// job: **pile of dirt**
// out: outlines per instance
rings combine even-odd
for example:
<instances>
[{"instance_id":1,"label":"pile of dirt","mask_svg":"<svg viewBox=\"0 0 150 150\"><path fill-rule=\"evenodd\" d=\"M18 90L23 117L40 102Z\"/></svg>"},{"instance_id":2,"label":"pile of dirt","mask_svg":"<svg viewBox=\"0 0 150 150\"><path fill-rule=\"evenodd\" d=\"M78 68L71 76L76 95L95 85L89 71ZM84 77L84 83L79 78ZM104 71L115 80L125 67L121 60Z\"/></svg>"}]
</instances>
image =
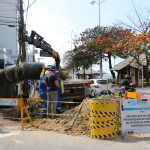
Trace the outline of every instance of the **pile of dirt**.
<instances>
[{"instance_id":1,"label":"pile of dirt","mask_svg":"<svg viewBox=\"0 0 150 150\"><path fill-rule=\"evenodd\" d=\"M49 119L51 118L39 120L34 121L35 127L38 129L46 130L48 131L52 131L60 133L82 136L90 136L90 104L89 104L91 99L85 99L81 104L74 108L66 111L59 117L61 118L53 119ZM96 98L103 99L114 99L118 101L121 98L119 97L114 97L110 95L104 95Z\"/></svg>"},{"instance_id":2,"label":"pile of dirt","mask_svg":"<svg viewBox=\"0 0 150 150\"><path fill-rule=\"evenodd\" d=\"M38 115L41 113L42 104L40 100L39 102L40 98L39 94L36 94L36 95L28 99L27 98L27 103L26 105L28 110L31 117L35 118L39 118L42 116ZM8 110L4 112L3 113L3 117L6 118L10 118L12 120L20 120L21 116L21 112L20 107L13 107Z\"/></svg>"},{"instance_id":3,"label":"pile of dirt","mask_svg":"<svg viewBox=\"0 0 150 150\"><path fill-rule=\"evenodd\" d=\"M61 114L60 113L59 118L54 119L48 118L42 118L42 116L38 114L42 113L41 112L41 101L38 100L40 99L39 95L36 95L28 99L27 103L27 107L34 123L36 129L43 130L52 131L65 134L90 136L90 104L89 104L91 99L84 99L82 103L72 109L65 111ZM4 116L10 117L13 118L20 118L20 109L19 107L15 107L10 110L6 112L5 112ZM109 95L104 95L96 98L103 99L112 99L119 100L119 96L115 98ZM30 126L27 126L27 128L30 128Z\"/></svg>"},{"instance_id":4,"label":"pile of dirt","mask_svg":"<svg viewBox=\"0 0 150 150\"><path fill-rule=\"evenodd\" d=\"M61 116L60 114L60 118L54 119L47 119L37 120L34 122L36 125L35 127L39 129L50 131L55 131L55 132L68 134L75 135L84 135L89 136L90 134L90 123L89 118L90 110L89 105L90 99L85 99L80 105L70 110L65 111Z\"/></svg>"}]
</instances>

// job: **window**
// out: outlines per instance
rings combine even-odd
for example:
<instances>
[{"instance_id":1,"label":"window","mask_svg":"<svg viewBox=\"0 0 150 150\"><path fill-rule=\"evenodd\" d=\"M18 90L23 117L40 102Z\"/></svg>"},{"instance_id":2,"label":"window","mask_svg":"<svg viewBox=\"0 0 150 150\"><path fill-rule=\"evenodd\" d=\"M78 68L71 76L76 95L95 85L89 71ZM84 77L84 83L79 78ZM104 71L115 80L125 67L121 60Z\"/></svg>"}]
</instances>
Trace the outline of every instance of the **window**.
<instances>
[{"instance_id":1,"label":"window","mask_svg":"<svg viewBox=\"0 0 150 150\"><path fill-rule=\"evenodd\" d=\"M4 59L0 59L0 69L4 69Z\"/></svg>"},{"instance_id":2,"label":"window","mask_svg":"<svg viewBox=\"0 0 150 150\"><path fill-rule=\"evenodd\" d=\"M94 84L94 82L95 81L91 80L91 84Z\"/></svg>"},{"instance_id":3,"label":"window","mask_svg":"<svg viewBox=\"0 0 150 150\"><path fill-rule=\"evenodd\" d=\"M97 83L100 84L107 84L107 81L105 80L97 80Z\"/></svg>"}]
</instances>

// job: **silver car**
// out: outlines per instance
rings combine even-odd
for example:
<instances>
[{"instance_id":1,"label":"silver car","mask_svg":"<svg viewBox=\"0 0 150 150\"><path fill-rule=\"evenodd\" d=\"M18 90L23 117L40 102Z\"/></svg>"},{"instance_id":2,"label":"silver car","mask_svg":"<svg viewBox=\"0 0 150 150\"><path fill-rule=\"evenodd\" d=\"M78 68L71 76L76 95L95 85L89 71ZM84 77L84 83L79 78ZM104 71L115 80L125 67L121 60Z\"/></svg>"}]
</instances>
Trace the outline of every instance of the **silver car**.
<instances>
[{"instance_id":1,"label":"silver car","mask_svg":"<svg viewBox=\"0 0 150 150\"><path fill-rule=\"evenodd\" d=\"M114 94L114 90L115 90L114 84L111 83L113 82L109 79L90 79L91 81L91 87L95 87L96 91L96 95L110 94Z\"/></svg>"}]
</instances>

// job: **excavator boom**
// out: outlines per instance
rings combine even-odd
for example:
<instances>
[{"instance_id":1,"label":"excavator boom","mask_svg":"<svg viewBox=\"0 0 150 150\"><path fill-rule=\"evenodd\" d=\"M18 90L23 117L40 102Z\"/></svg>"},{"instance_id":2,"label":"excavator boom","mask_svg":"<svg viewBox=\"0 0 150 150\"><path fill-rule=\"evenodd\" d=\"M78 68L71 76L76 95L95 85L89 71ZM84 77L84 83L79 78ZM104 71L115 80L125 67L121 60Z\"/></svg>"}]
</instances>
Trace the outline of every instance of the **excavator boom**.
<instances>
[{"instance_id":1,"label":"excavator boom","mask_svg":"<svg viewBox=\"0 0 150 150\"><path fill-rule=\"evenodd\" d=\"M49 55L48 57L53 57L55 60L56 66L58 70L60 67L60 55L52 48L50 44L45 41L43 37L36 32L32 30L31 33L31 35L29 36L25 34L22 35L22 41L28 42L28 43L33 45L37 47L35 48L39 48L41 49Z\"/></svg>"}]
</instances>

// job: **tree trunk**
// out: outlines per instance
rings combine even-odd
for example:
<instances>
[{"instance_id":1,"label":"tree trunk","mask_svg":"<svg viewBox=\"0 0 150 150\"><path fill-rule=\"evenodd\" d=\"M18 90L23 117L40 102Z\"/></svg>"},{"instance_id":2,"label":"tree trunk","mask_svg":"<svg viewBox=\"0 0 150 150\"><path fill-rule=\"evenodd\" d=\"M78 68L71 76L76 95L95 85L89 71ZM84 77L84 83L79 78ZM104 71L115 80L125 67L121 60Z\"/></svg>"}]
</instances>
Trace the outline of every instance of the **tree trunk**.
<instances>
[{"instance_id":1,"label":"tree trunk","mask_svg":"<svg viewBox=\"0 0 150 150\"><path fill-rule=\"evenodd\" d=\"M113 70L111 70L112 68L111 55L111 53L108 53L109 66L110 71L113 78L114 80L115 78L115 74Z\"/></svg>"},{"instance_id":2,"label":"tree trunk","mask_svg":"<svg viewBox=\"0 0 150 150\"><path fill-rule=\"evenodd\" d=\"M144 72L146 80L146 85L150 86L148 85L150 85L149 80L149 68L148 70L149 64L149 60L150 59L146 58L147 59L147 63L145 67L144 68Z\"/></svg>"},{"instance_id":3,"label":"tree trunk","mask_svg":"<svg viewBox=\"0 0 150 150\"><path fill-rule=\"evenodd\" d=\"M84 80L85 78L85 68L83 69L84 71Z\"/></svg>"}]
</instances>

